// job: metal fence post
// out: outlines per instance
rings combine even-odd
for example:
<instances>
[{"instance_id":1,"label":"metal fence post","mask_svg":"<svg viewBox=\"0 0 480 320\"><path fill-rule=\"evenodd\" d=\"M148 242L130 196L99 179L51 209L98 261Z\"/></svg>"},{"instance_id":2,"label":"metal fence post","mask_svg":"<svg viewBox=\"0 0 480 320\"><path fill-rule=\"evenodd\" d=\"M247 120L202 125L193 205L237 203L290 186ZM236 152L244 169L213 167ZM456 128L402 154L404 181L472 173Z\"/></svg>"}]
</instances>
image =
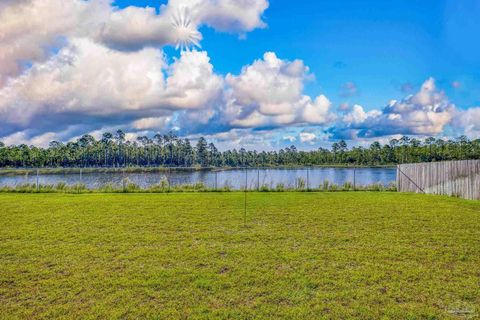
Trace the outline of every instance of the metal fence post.
<instances>
[{"instance_id":1,"label":"metal fence post","mask_svg":"<svg viewBox=\"0 0 480 320\"><path fill-rule=\"evenodd\" d=\"M307 191L310 189L309 186L309 167L307 167L307 179L306 183Z\"/></svg>"},{"instance_id":2,"label":"metal fence post","mask_svg":"<svg viewBox=\"0 0 480 320\"><path fill-rule=\"evenodd\" d=\"M169 194L170 192L170 166L168 169L167 176L168 192Z\"/></svg>"},{"instance_id":3,"label":"metal fence post","mask_svg":"<svg viewBox=\"0 0 480 320\"><path fill-rule=\"evenodd\" d=\"M260 189L260 171L261 170L257 169L257 191L261 190Z\"/></svg>"},{"instance_id":4,"label":"metal fence post","mask_svg":"<svg viewBox=\"0 0 480 320\"><path fill-rule=\"evenodd\" d=\"M36 190L39 191L39 170L37 167L36 174Z\"/></svg>"},{"instance_id":5,"label":"metal fence post","mask_svg":"<svg viewBox=\"0 0 480 320\"><path fill-rule=\"evenodd\" d=\"M400 166L401 165L397 164L396 181L396 186L397 192L400 192L400 174L399 169L400 171Z\"/></svg>"},{"instance_id":6,"label":"metal fence post","mask_svg":"<svg viewBox=\"0 0 480 320\"><path fill-rule=\"evenodd\" d=\"M353 184L353 189L355 192L356 188L356 168L354 165L354 169Z\"/></svg>"},{"instance_id":7,"label":"metal fence post","mask_svg":"<svg viewBox=\"0 0 480 320\"><path fill-rule=\"evenodd\" d=\"M245 191L247 191L248 185L248 172L246 167L245 169Z\"/></svg>"},{"instance_id":8,"label":"metal fence post","mask_svg":"<svg viewBox=\"0 0 480 320\"><path fill-rule=\"evenodd\" d=\"M123 190L125 193L126 189L126 184L125 171L125 167L122 171L122 184Z\"/></svg>"}]
</instances>

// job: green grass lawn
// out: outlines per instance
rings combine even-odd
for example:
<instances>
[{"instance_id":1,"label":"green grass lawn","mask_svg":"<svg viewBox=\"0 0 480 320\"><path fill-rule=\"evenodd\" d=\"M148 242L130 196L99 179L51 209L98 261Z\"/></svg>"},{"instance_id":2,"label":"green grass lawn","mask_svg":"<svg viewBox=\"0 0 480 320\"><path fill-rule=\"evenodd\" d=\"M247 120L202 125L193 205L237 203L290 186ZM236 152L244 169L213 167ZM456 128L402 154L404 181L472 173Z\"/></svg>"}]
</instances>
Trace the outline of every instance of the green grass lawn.
<instances>
[{"instance_id":1,"label":"green grass lawn","mask_svg":"<svg viewBox=\"0 0 480 320\"><path fill-rule=\"evenodd\" d=\"M393 193L298 193L248 193L247 225L244 225L244 195L240 193L154 194L99 194L77 195L51 194L0 194L0 318L44 319L61 318L87 318L91 319L132 318L248 319L252 318L335 319L359 318L366 319L390 318L395 319L466 319L455 310L480 314L480 203L444 197Z\"/></svg>"}]
</instances>

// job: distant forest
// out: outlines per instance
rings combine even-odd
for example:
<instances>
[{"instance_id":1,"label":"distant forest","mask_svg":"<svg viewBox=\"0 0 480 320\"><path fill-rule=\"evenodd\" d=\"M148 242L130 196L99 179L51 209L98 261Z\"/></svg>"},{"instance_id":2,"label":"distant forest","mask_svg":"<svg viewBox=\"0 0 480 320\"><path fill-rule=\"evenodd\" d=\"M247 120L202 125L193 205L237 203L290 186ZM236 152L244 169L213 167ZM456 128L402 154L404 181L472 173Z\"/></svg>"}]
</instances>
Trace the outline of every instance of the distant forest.
<instances>
[{"instance_id":1,"label":"distant forest","mask_svg":"<svg viewBox=\"0 0 480 320\"><path fill-rule=\"evenodd\" d=\"M143 136L132 142L125 139L125 133L120 130L114 133L104 133L102 139L96 140L92 135L85 135L76 141L65 143L53 141L45 148L24 145L7 146L0 141L0 167L124 167L147 166L182 167L248 167L336 165L353 165L370 166L417 162L427 162L449 160L480 159L480 139L470 140L463 136L453 140L447 140L428 138L422 141L404 136L400 139L394 139L383 145L375 141L368 147L355 147L349 148L344 140L333 143L330 149L322 148L310 151L300 151L294 146L276 151L261 152L236 149L220 152L215 145L201 137L194 146L188 139L182 139L171 133L165 135L157 134L152 137Z\"/></svg>"}]
</instances>

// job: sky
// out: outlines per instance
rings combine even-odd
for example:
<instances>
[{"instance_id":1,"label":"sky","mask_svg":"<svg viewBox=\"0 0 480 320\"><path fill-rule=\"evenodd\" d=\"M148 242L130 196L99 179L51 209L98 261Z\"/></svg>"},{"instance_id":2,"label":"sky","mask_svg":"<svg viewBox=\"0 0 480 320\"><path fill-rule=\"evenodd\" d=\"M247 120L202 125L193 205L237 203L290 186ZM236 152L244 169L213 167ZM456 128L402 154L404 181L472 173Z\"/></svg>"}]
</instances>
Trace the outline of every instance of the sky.
<instances>
[{"instance_id":1,"label":"sky","mask_svg":"<svg viewBox=\"0 0 480 320\"><path fill-rule=\"evenodd\" d=\"M480 137L480 3L476 0L374 1L188 0L153 1L149 0L5 0L0 3L0 138L6 145L22 143L45 146L52 140L69 141L88 133L98 138L106 131L124 130L131 141L140 136L173 131L180 136L196 140L202 135L222 148L242 148L264 150L279 149L293 144L304 151L328 146L342 138L350 145L367 145L375 141L385 142L406 135L420 139L430 136L450 139L465 135L472 139Z\"/></svg>"}]
</instances>

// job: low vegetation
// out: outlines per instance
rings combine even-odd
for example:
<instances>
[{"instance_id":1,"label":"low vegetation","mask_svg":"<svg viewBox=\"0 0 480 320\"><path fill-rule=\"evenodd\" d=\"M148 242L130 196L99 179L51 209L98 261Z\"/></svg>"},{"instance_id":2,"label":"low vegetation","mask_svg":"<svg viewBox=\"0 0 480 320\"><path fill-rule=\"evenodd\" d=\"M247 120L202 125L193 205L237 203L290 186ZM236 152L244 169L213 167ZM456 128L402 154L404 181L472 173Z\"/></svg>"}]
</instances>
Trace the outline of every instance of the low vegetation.
<instances>
[{"instance_id":1,"label":"low vegetation","mask_svg":"<svg viewBox=\"0 0 480 320\"><path fill-rule=\"evenodd\" d=\"M143 188L126 178L120 185L114 184L106 184L99 188L92 189L81 183L72 185L68 185L62 182L57 184L50 185L38 184L21 184L14 186L6 186L0 187L0 193L73 193L77 194L82 193L166 193L189 192L231 192L238 191L227 185L218 188L210 187L201 182L193 184L170 185L167 179L163 179L159 183ZM396 191L396 184L392 183L386 186L380 183L356 186L349 182L339 185L331 183L327 180L318 186L314 187L307 187L304 179L299 178L293 186L286 185L282 183L274 184L265 184L258 187L249 187L248 192L326 192L349 191Z\"/></svg>"},{"instance_id":2,"label":"low vegetation","mask_svg":"<svg viewBox=\"0 0 480 320\"><path fill-rule=\"evenodd\" d=\"M437 196L378 192L291 193L247 193L247 211L244 210L245 194L238 192L224 193L124 194L0 194L0 319L80 319L144 318L151 319L265 319L350 319L449 319L472 318L480 313L480 202Z\"/></svg>"}]
</instances>

